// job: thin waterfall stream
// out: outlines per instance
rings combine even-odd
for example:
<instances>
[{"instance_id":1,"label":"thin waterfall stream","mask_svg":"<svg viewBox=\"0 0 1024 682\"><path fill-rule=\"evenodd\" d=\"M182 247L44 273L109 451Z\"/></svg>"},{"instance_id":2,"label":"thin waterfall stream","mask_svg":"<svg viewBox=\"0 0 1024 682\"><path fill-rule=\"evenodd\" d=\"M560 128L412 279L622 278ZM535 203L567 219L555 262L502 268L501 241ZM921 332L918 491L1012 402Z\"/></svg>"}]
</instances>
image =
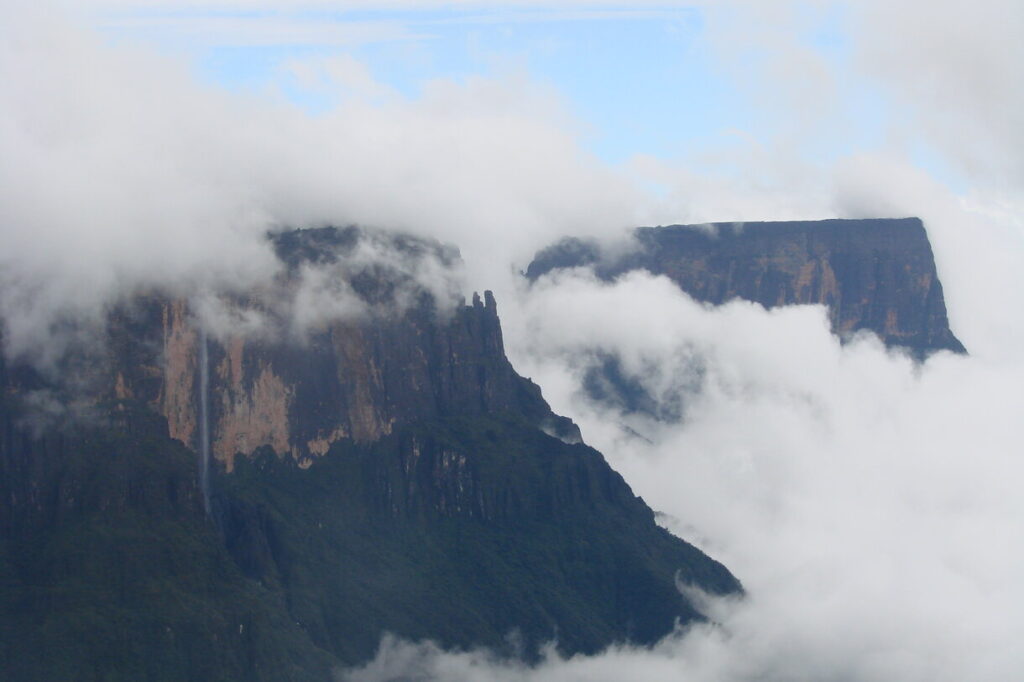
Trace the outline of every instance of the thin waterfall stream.
<instances>
[{"instance_id":1,"label":"thin waterfall stream","mask_svg":"<svg viewBox=\"0 0 1024 682\"><path fill-rule=\"evenodd\" d=\"M207 335L205 329L200 329L200 360L199 364L200 380L200 404L199 481L206 513L210 514L210 484L209 480L210 468L209 437L208 403L209 365Z\"/></svg>"}]
</instances>

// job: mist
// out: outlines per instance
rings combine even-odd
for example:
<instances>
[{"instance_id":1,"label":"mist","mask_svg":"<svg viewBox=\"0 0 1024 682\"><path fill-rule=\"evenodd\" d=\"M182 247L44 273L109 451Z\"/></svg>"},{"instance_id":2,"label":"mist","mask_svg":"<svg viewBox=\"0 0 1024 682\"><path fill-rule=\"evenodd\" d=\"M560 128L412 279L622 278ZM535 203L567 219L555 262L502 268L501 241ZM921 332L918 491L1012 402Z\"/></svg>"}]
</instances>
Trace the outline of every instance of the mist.
<instances>
[{"instance_id":1,"label":"mist","mask_svg":"<svg viewBox=\"0 0 1024 682\"><path fill-rule=\"evenodd\" d=\"M687 298L665 279L632 274L609 286L579 273L542 284L532 301L539 324L531 327L533 356L543 360L527 370L540 379L556 409L574 415L588 442L596 446L662 517L666 526L722 561L742 579L749 595L742 602L710 607L718 627L676 636L653 653L655 659L669 658L694 679L851 679L862 680L1007 679L1024 664L1014 643L1022 595L1015 577L1024 562L1018 543L1024 510L1013 488L1021 472L1017 445L1023 435L1015 391L1024 375L1023 363L938 353L921 366L868 335L840 347L820 306L768 310L740 301L712 310ZM622 353L623 365L657 397L672 380L686 407L681 423L656 422L590 403L580 384L590 350ZM573 661L549 664L572 679ZM642 658L636 658L636 677L646 679Z\"/></svg>"},{"instance_id":2,"label":"mist","mask_svg":"<svg viewBox=\"0 0 1024 682\"><path fill-rule=\"evenodd\" d=\"M113 44L58 13L5 4L0 25L0 223L6 248L0 260L4 280L0 300L8 354L31 352L65 317L92 317L123 294L157 286L177 292L250 288L273 277L279 266L264 236L269 230L352 224L420 235L457 245L464 255L463 294L488 287L493 272L505 277L513 259L525 260L550 237L552 226L568 229L618 229L631 224L632 188L581 150L557 95L517 77L426 84L421 98L365 96L358 91L327 113L311 116L279 92L235 93L200 84L183 62L135 44ZM344 88L348 72L328 58L301 66L319 76L318 87Z\"/></svg>"},{"instance_id":3,"label":"mist","mask_svg":"<svg viewBox=\"0 0 1024 682\"><path fill-rule=\"evenodd\" d=\"M536 380L557 412L571 416L669 529L721 561L745 583L743 600L703 601L711 623L675 632L650 650L621 645L597 656L562 658L553 647L536 667L480 651L457 652L385 637L378 658L344 679L499 680L1007 680L1024 670L1018 635L1023 631L1024 503L1015 488L1024 473L1020 388L1024 379L1024 178L1020 171L1021 7L995 2L863 3L842 8L853 50L847 63L822 58L801 36L807 16L792 2L708 4L707 41L719 46L722 70L777 129L768 139L669 158L636 157L617 168L602 163L582 148L583 128L557 93L522 74L429 82L416 98L393 92L352 59L315 59L289 65L281 77L341 93L335 107L314 116L278 91L230 92L202 84L182 61L135 43L113 44L60 12L0 6L0 310L5 354L50 362L71 342L61 320L96 318L117 301L153 286L196 299L202 323L215 335L263 333L261 311L234 309L219 295L267 283L281 268L264 235L281 228L355 224L407 232L459 246L466 268L451 274L435 262L409 263L377 249L355 264L387 262L447 301L483 288L495 290L509 355L519 372ZM666 279L636 273L605 284L584 270L544 278L531 288L517 274L536 250L564 235L609 238L639 223L920 215L932 242L953 328L972 355L937 354L922 364L866 334L842 346L818 306L766 310L743 301L711 308L691 300ZM621 414L589 400L582 386L586 371L600 354L614 354L653 397L682 405L678 421ZM365 315L364 305L327 273L310 270L290 300L289 332L297 339L328 315ZM887 92L885 144L838 154L815 148L856 129L855 96ZM745 71L742 45L760 50L759 69ZM940 161L921 163L921 144Z\"/></svg>"}]
</instances>

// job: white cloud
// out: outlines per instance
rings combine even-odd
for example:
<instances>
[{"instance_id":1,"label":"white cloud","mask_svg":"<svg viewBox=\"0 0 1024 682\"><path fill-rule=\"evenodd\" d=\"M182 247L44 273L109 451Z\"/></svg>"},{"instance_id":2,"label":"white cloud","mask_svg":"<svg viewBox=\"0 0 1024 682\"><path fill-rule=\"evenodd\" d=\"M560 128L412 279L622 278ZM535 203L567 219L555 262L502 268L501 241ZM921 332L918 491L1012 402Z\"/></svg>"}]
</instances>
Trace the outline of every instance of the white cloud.
<instances>
[{"instance_id":1,"label":"white cloud","mask_svg":"<svg viewBox=\"0 0 1024 682\"><path fill-rule=\"evenodd\" d=\"M441 80L425 84L420 98L382 97L351 62L327 64L317 75L320 88L351 86L355 77L363 88L323 115L309 116L281 97L231 94L196 85L183 66L137 48L106 46L95 36L44 11L4 8L0 66L0 219L5 248L2 259L5 281L0 306L9 327L4 341L10 350L30 349L60 313L96 310L114 295L141 286L243 287L272 273L275 265L261 235L270 227L357 223L406 230L458 244L469 257L468 285L481 288L512 259L525 260L554 230L630 224L630 189L579 149L557 97L521 79L472 79L461 85Z\"/></svg>"},{"instance_id":2,"label":"white cloud","mask_svg":"<svg viewBox=\"0 0 1024 682\"><path fill-rule=\"evenodd\" d=\"M96 22L99 27L118 36L137 38L145 36L193 45L225 47L268 47L277 46L349 48L370 43L409 41L431 38L429 34L414 32L402 21L386 21L327 20L321 17L307 18L274 14L215 14L197 12L191 15L155 15L147 13L99 18Z\"/></svg>"},{"instance_id":3,"label":"white cloud","mask_svg":"<svg viewBox=\"0 0 1024 682\"><path fill-rule=\"evenodd\" d=\"M864 71L884 85L892 98L907 110L902 123L906 129L918 133L962 165L972 182L982 181L1019 189L1024 180L1024 164L1018 151L1024 144L1024 94L1015 84L1024 81L1024 46L1019 39L1020 27L1024 25L1024 5L1013 0L943 0L927 3L893 3L874 0L853 5L850 17L858 48L857 58Z\"/></svg>"},{"instance_id":4,"label":"white cloud","mask_svg":"<svg viewBox=\"0 0 1024 682\"><path fill-rule=\"evenodd\" d=\"M426 646L387 641L379 658L352 680L413 679L544 680L686 679L719 681L786 680L938 681L1015 679L1024 664L1016 639L1024 620L1016 607L1024 598L1018 577L1024 566L1024 551L1016 540L1024 533L1024 503L1014 487L1023 472L1017 448L1024 437L1017 396L1024 373L1022 357L995 360L939 354L922 366L867 337L842 348L830 334L824 310L814 307L765 310L742 301L712 310L687 298L665 279L633 274L611 286L577 273L541 282L525 302L523 337L509 341L522 351L516 364L541 382L557 410L574 415L588 441L599 448L672 529L695 542L735 571L749 592L745 601L711 605L716 625L674 634L650 651L620 646L596 657L549 658L533 670L480 653L443 653ZM670 374L688 405L683 423L667 424L640 420L588 402L580 387L580 358L595 347L653 361L641 378L655 387L666 381L665 367L700 366L700 382L678 369Z\"/></svg>"}]
</instances>

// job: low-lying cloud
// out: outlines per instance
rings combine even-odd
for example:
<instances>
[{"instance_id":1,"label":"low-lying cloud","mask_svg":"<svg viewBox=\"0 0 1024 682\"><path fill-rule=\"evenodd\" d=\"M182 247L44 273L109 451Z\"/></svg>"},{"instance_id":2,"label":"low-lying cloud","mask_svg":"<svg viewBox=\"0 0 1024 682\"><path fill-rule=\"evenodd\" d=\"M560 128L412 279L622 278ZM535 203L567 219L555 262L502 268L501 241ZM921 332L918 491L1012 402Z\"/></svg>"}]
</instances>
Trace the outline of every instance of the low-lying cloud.
<instances>
[{"instance_id":1,"label":"low-lying cloud","mask_svg":"<svg viewBox=\"0 0 1024 682\"><path fill-rule=\"evenodd\" d=\"M593 658L550 656L534 669L481 652L442 653L428 646L386 640L376 661L345 679L502 680L864 680L1001 680L1014 678L1024 664L1016 639L1024 620L1016 606L1024 597L1018 577L1024 566L1024 503L1014 488L1023 472L1017 446L1024 438L1017 397L1024 363L938 353L922 365L867 334L843 346L831 335L824 308L814 306L767 310L743 301L713 309L691 300L666 279L635 272L610 285L577 271L539 282L524 303L529 326L517 365L540 381L556 409L577 419L588 442L598 447L672 530L725 563L743 582L749 594L743 600L708 604L713 624L677 632L649 651L621 645ZM674 380L686 406L684 419L674 423L644 419L587 399L582 359L595 350L620 353L639 380L655 390ZM678 368L699 366L700 381Z\"/></svg>"},{"instance_id":2,"label":"low-lying cloud","mask_svg":"<svg viewBox=\"0 0 1024 682\"><path fill-rule=\"evenodd\" d=\"M276 93L231 93L198 84L183 64L130 44L114 45L46 10L5 6L0 9L0 231L5 247L0 257L0 312L6 324L5 345L12 352L27 349L53 334L56 321L71 315L92 315L123 293L145 287L225 289L250 287L273 276L279 266L263 235L270 229L356 224L424 235L458 245L467 259L466 287L482 289L492 273L508 271L510 260L525 259L548 238L552 224L575 230L628 225L632 189L581 151L557 96L518 78L428 82L417 99L352 95L315 117ZM331 69L322 69L322 81L331 85Z\"/></svg>"}]
</instances>

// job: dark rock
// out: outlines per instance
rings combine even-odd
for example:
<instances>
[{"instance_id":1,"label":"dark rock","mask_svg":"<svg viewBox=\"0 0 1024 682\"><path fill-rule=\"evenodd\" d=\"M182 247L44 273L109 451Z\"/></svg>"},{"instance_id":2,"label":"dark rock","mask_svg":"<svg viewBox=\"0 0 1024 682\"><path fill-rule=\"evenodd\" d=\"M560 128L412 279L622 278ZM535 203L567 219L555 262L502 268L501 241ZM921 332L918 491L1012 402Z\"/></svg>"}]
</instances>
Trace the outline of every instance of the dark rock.
<instances>
[{"instance_id":1,"label":"dark rock","mask_svg":"<svg viewBox=\"0 0 1024 682\"><path fill-rule=\"evenodd\" d=\"M603 250L598 243L569 237L539 252L524 273L531 281L558 270L587 266L601 279L609 282L630 271L640 270L666 276L697 301L719 305L734 299L750 300L767 308L803 304L826 304L832 329L844 342L860 331L875 332L887 346L903 348L920 360L939 350L965 353L964 347L949 328L944 299L927 234L919 218L900 219L838 220L644 227L633 231L631 242ZM615 353L596 353L584 373L583 389L591 399L614 407L625 414L640 414L660 420L676 421L684 416L685 401L681 395L653 397L638 378L627 373Z\"/></svg>"},{"instance_id":2,"label":"dark rock","mask_svg":"<svg viewBox=\"0 0 1024 682\"><path fill-rule=\"evenodd\" d=\"M896 219L838 220L669 226L637 228L633 248L616 249L615 254L603 252L598 244L570 238L539 252L525 273L531 281L555 270L590 265L598 276L609 281L628 271L640 269L668 277L695 299L717 305L736 298L754 301L768 308L798 304L823 304L829 307L833 331L844 338L864 329L876 333L887 345L904 347L921 357L937 350L966 351L949 328L942 290L925 228L918 218Z\"/></svg>"}]
</instances>

